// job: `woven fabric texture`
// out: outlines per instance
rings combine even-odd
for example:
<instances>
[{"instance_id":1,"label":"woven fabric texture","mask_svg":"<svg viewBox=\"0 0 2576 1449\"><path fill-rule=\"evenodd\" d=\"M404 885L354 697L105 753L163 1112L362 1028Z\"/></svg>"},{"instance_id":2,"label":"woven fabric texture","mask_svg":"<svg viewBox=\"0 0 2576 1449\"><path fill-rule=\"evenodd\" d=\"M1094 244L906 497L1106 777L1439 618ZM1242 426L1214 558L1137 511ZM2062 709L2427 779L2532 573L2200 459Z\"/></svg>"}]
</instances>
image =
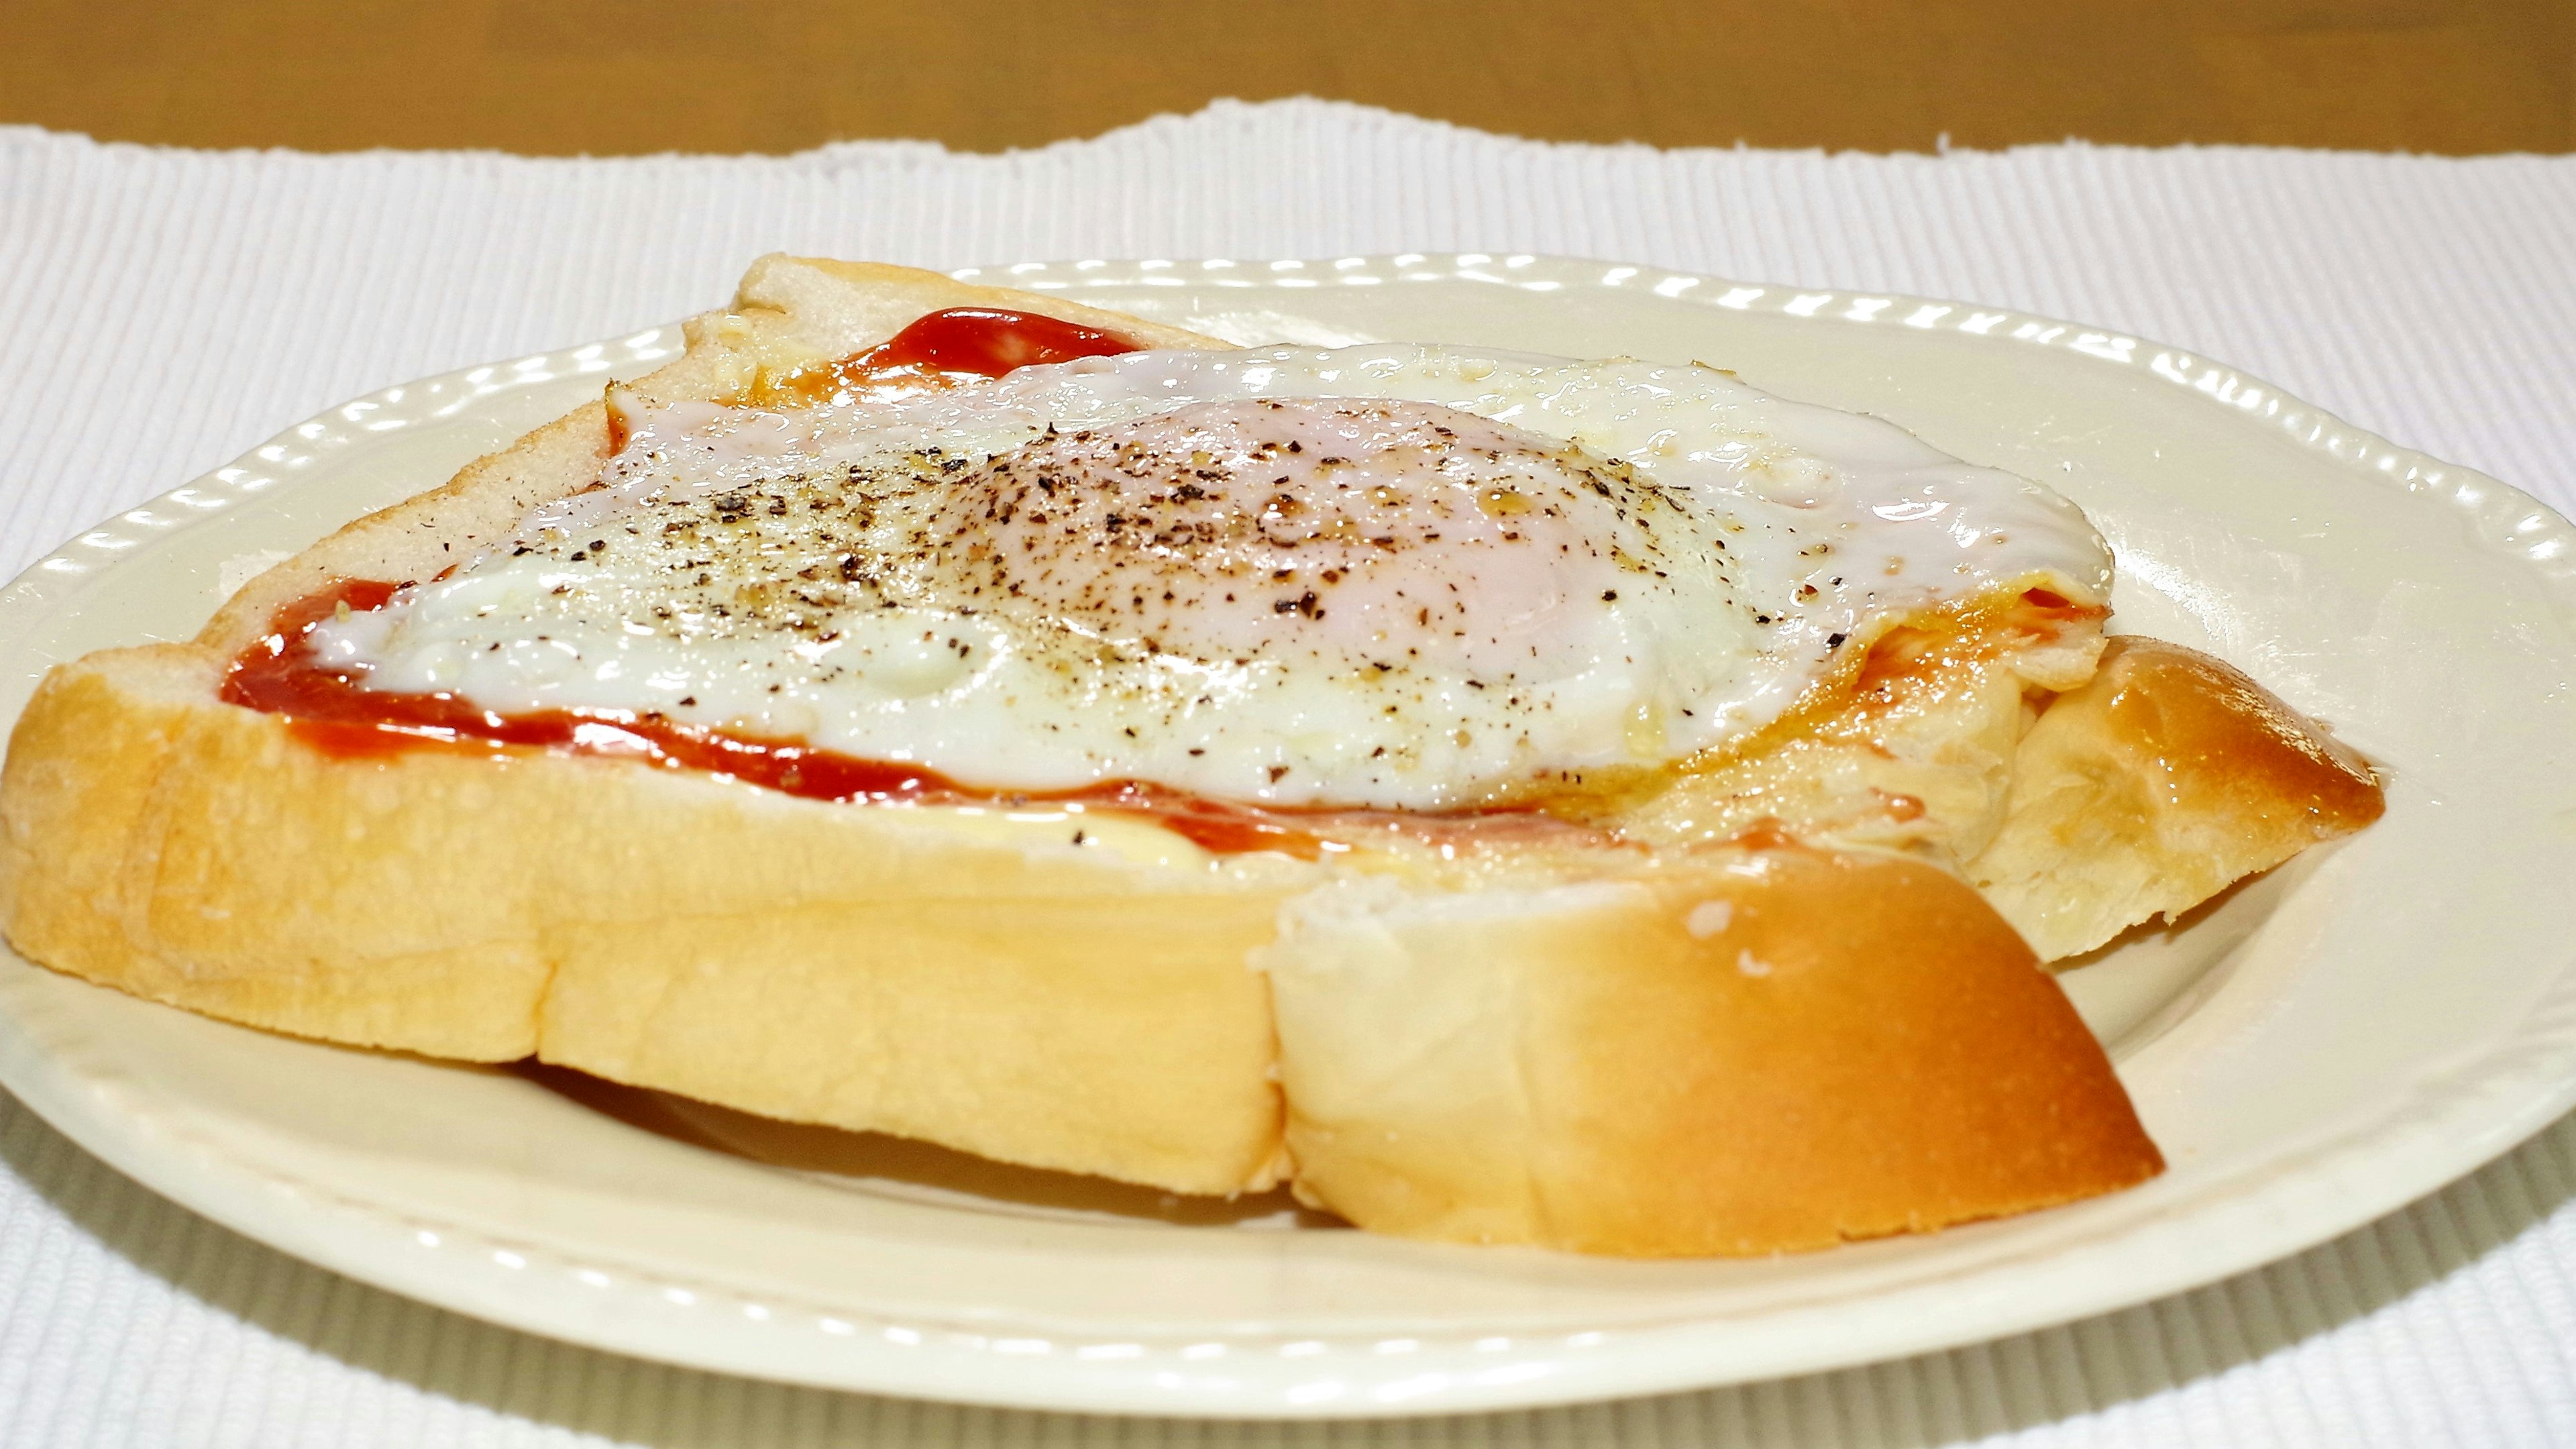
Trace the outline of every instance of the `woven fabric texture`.
<instances>
[{"instance_id":1,"label":"woven fabric texture","mask_svg":"<svg viewBox=\"0 0 2576 1449\"><path fill-rule=\"evenodd\" d=\"M0 578L92 523L233 457L284 425L385 383L663 322L718 301L749 257L777 249L941 266L1088 256L1273 257L1458 250L1574 253L1762 281L1955 297L2082 320L2227 360L2396 441L2491 472L2570 511L2576 484L2576 158L2449 159L2237 149L2043 148L1901 157L1538 145L1343 104L1230 104L1036 152L963 157L920 143L855 143L788 158L523 159L484 154L182 153L0 127ZM254 1245L132 1185L0 1095L0 1443L15 1445L1457 1445L2551 1445L2576 1441L2576 1118L2411 1209L2272 1268L2135 1310L1970 1349L1802 1379L1611 1405L1403 1424L1213 1425L983 1411L799 1390L639 1363L498 1329L377 1292Z\"/></svg>"}]
</instances>

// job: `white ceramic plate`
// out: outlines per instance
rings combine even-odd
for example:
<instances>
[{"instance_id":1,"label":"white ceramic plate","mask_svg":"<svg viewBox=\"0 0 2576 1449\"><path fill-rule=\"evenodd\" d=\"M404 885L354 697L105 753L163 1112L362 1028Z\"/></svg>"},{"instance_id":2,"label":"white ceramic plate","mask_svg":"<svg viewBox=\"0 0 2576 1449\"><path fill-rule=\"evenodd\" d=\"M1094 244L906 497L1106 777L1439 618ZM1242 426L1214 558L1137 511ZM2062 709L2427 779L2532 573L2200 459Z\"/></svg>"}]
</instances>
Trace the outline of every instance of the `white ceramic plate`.
<instances>
[{"instance_id":1,"label":"white ceramic plate","mask_svg":"<svg viewBox=\"0 0 2576 1449\"><path fill-rule=\"evenodd\" d=\"M2388 765L2390 813L2366 835L2238 891L2182 928L2137 936L2068 980L2173 1164L2159 1181L2106 1199L2009 1221L1784 1260L1642 1264L1412 1244L1302 1222L1277 1199L1218 1209L987 1165L887 1140L785 1128L647 1095L297 1042L211 1022L0 960L0 1080L60 1129L142 1182L249 1236L389 1289L528 1330L675 1362L820 1385L1059 1409L1265 1417L1459 1411L1678 1389L1923 1351L2126 1306L2278 1258L2390 1210L2495 1156L2576 1103L2576 941L2565 903L2576 861L2576 530L2522 493L2378 440L2218 364L2137 339L1971 306L1746 285L1603 263L1478 256L1028 265L962 275L1058 292L1250 341L1435 340L1557 353L1713 361L1781 394L1886 414L1954 453L2045 479L2081 501L2119 551L2118 625L2215 649ZM676 328L387 389L290 430L243 460L88 533L0 594L0 708L13 718L46 665L104 645L187 635L247 573L673 353Z\"/></svg>"}]
</instances>

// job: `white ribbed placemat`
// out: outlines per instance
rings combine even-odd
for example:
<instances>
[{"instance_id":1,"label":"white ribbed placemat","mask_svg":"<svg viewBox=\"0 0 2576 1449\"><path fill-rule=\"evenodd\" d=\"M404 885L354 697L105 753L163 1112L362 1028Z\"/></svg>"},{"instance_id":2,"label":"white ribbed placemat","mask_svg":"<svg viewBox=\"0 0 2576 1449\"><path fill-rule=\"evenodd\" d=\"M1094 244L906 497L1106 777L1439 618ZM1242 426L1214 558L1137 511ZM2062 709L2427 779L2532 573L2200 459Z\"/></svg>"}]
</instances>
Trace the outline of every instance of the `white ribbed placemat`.
<instances>
[{"instance_id":1,"label":"white ribbed placemat","mask_svg":"<svg viewBox=\"0 0 2576 1449\"><path fill-rule=\"evenodd\" d=\"M230 458L284 425L379 385L663 321L720 301L748 258L775 249L943 266L1032 258L1325 256L1413 249L1572 253L1766 281L1956 297L2094 322L2229 361L2400 442L2494 473L2569 511L2576 483L2576 158L2441 159L2237 149L2123 150L2074 145L1935 157L1544 146L1340 104L1233 105L1025 154L959 157L920 143L852 144L792 158L529 160L477 154L185 153L0 128L0 578L89 524ZM2460 1445L2576 1445L2576 1117L2434 1199L2276 1267L2133 1311L1952 1353L1786 1382L1565 1411L1377 1425L1238 1426L1057 1417L803 1391L649 1365L496 1329L366 1288L244 1241L130 1184L0 1095L0 1445L1289 1445Z\"/></svg>"}]
</instances>

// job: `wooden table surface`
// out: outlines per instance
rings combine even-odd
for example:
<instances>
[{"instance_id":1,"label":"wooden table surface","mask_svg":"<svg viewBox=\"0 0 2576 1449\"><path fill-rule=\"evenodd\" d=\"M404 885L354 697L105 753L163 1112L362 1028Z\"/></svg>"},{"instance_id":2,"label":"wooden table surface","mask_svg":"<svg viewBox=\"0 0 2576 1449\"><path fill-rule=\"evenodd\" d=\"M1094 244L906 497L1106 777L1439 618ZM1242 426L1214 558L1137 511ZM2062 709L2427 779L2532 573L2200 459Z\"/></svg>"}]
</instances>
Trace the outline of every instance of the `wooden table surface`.
<instances>
[{"instance_id":1,"label":"wooden table surface","mask_svg":"<svg viewBox=\"0 0 2576 1449\"><path fill-rule=\"evenodd\" d=\"M1027 0L859 0L805 5L737 0L167 0L7 0L0 4L0 117L114 138L198 145L488 147L530 153L791 151L836 138L923 137L982 151L1084 135L1227 95L1255 99L1303 93L1361 101L1508 133L1563 139L1907 150L2088 138L2109 143L2240 142L2460 153L2576 149L2576 0L1346 0L1132 0L1119 4L1031 3Z\"/></svg>"}]
</instances>

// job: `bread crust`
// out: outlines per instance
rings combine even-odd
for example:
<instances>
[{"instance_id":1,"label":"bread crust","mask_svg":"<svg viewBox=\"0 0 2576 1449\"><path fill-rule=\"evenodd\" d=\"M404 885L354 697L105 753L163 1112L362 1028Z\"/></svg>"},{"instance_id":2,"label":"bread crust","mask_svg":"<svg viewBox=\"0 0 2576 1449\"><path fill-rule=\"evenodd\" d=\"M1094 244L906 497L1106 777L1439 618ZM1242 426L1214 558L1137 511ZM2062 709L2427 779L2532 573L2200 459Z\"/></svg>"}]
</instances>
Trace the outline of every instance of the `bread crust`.
<instances>
[{"instance_id":1,"label":"bread crust","mask_svg":"<svg viewBox=\"0 0 2576 1449\"><path fill-rule=\"evenodd\" d=\"M1528 895L1317 901L1293 912L1283 940L1263 953L1278 1008L1296 1192L1369 1228L1410 1236L1633 1256L1738 1256L1804 1250L2047 1206L2144 1181L2163 1166L2099 1046L2015 933L1954 876L1911 860L1778 842L1699 849L1638 873Z\"/></svg>"},{"instance_id":2,"label":"bread crust","mask_svg":"<svg viewBox=\"0 0 2576 1449\"><path fill-rule=\"evenodd\" d=\"M535 1058L780 1118L912 1135L996 1158L1209 1194L1263 1188L1296 1167L1302 1193L1387 1232L1643 1255L1781 1251L2040 1206L2138 1181L2157 1161L2101 1052L2004 922L1943 869L1963 858L2025 861L2023 898L2045 915L2055 842L2036 782L2092 770L2106 799L2152 786L2133 715L2176 687L2213 760L2243 755L2230 730L2296 746L2305 723L2207 671L2129 668L2130 705L2068 694L2030 727L2029 697L2083 683L2093 645L1967 656L1856 734L1699 773L1686 813L1725 825L1713 844L1641 808L1633 848L1529 854L1499 876L1357 855L1337 870L1265 856L1219 861L1144 823L1114 829L1161 842L1113 850L958 810L822 804L628 760L455 746L348 759L312 747L284 719L220 702L222 672L283 605L343 579L421 580L594 477L609 451L606 409L593 403L470 466L445 486L358 521L246 586L192 643L103 652L51 672L17 726L0 780L0 928L30 959L139 995L276 1031L472 1060ZM866 349L931 309L982 305L1040 312L1165 347L1223 344L1113 313L897 268L771 256L754 265L729 310L690 322L688 355L630 387L646 402L740 397L769 378ZM2209 875L2275 863L2279 831L2251 843L2167 832Z\"/></svg>"}]
</instances>

